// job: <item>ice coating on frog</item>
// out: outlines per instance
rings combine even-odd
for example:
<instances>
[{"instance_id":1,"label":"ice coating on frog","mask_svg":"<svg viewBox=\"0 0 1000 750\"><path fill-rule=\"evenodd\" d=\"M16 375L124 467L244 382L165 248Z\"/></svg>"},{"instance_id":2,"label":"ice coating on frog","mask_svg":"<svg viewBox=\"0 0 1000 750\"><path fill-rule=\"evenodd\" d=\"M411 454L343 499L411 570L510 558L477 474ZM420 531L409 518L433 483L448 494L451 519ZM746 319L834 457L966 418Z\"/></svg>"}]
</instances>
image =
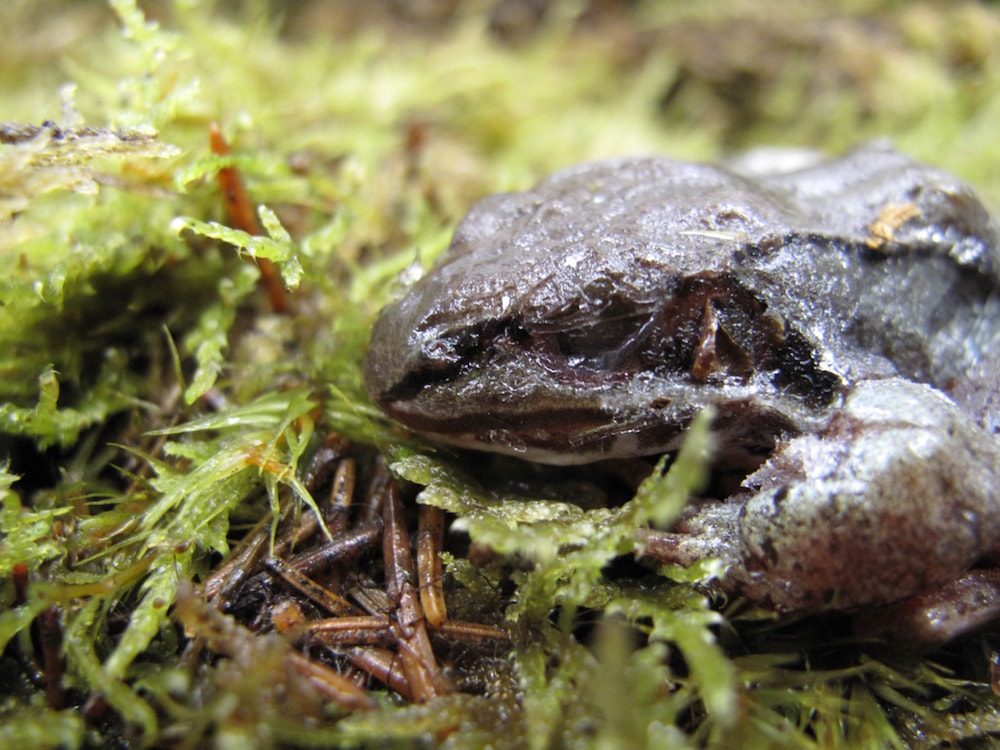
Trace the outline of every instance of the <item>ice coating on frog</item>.
<instances>
[{"instance_id":1,"label":"ice coating on frog","mask_svg":"<svg viewBox=\"0 0 1000 750\"><path fill-rule=\"evenodd\" d=\"M1000 469L995 428L1000 422L1000 310L998 228L972 190L956 178L879 145L801 169L771 173L757 165L752 174L652 157L585 164L559 172L526 192L493 196L478 203L458 227L449 251L405 296L384 308L374 328L365 371L366 387L378 403L400 422L441 442L554 463L577 463L674 451L693 415L706 406L715 408L716 466L748 473L743 494L694 507L673 532L647 531L640 536L648 555L685 564L706 555L721 555L730 563L723 587L779 609L867 606L911 596L961 573L992 548L1000 535Z\"/></svg>"}]
</instances>

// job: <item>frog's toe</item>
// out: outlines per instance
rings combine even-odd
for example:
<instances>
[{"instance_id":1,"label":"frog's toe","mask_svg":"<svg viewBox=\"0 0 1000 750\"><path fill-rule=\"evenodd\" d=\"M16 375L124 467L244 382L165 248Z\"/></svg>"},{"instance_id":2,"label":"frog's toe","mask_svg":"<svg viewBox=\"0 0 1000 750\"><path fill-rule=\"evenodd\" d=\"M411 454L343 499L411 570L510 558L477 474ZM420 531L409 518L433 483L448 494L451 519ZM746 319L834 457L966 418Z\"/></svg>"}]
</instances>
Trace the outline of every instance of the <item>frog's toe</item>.
<instances>
[{"instance_id":1,"label":"frog's toe","mask_svg":"<svg viewBox=\"0 0 1000 750\"><path fill-rule=\"evenodd\" d=\"M637 551L640 556L654 559L662 563L679 565L687 567L702 559L713 557L722 559L729 568L740 564L738 553L740 546L738 534L741 504L737 502L705 502L692 506L674 525L671 531L643 528L636 531Z\"/></svg>"},{"instance_id":2,"label":"frog's toe","mask_svg":"<svg viewBox=\"0 0 1000 750\"><path fill-rule=\"evenodd\" d=\"M980 568L968 571L938 588L896 603L857 613L854 620L854 630L861 637L873 637L893 643L904 643L915 649L928 650L935 648L961 635L980 629L1000 619L1000 568Z\"/></svg>"}]
</instances>

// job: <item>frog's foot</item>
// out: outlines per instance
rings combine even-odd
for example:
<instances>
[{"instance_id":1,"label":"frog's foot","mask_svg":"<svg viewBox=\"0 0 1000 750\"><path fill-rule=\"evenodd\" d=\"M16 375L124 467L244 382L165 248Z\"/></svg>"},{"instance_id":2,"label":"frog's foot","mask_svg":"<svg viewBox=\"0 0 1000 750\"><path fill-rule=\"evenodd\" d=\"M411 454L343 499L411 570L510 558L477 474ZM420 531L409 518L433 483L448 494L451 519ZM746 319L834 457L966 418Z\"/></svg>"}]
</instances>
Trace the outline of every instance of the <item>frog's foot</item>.
<instances>
[{"instance_id":1,"label":"frog's foot","mask_svg":"<svg viewBox=\"0 0 1000 750\"><path fill-rule=\"evenodd\" d=\"M686 515L671 533L644 532L639 536L646 553L666 562L688 564L704 556L719 556L729 566L721 587L780 610L869 608L925 592L957 577L991 549L1000 535L1000 445L938 390L897 378L863 382L852 389L842 410L821 434L800 436L783 442L771 459L743 483L751 492L744 503L698 506Z\"/></svg>"},{"instance_id":2,"label":"frog's foot","mask_svg":"<svg viewBox=\"0 0 1000 750\"><path fill-rule=\"evenodd\" d=\"M958 636L1000 620L1000 568L976 568L968 571L938 588L902 601L869 610L863 610L854 615L854 632L861 637L872 637L895 643L902 643L914 649L929 650L940 646Z\"/></svg>"}]
</instances>

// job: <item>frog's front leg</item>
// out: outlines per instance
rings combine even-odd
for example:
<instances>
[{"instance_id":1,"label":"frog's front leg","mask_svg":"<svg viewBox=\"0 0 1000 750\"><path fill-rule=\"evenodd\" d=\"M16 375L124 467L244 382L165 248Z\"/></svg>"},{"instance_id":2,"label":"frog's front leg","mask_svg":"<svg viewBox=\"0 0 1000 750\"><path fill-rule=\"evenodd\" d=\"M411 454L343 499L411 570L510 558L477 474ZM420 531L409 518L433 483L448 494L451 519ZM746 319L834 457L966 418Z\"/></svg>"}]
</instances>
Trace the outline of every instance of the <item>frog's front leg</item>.
<instances>
[{"instance_id":1,"label":"frog's front leg","mask_svg":"<svg viewBox=\"0 0 1000 750\"><path fill-rule=\"evenodd\" d=\"M851 609L893 602L929 590L958 576L993 547L1000 536L1000 445L937 389L896 378L860 383L850 391L843 408L821 434L799 436L784 442L769 461L743 483L749 492L722 503L698 505L679 521L673 532L643 531L639 537L645 555L685 565L708 556L719 556L728 565L721 587L778 610Z\"/></svg>"}]
</instances>

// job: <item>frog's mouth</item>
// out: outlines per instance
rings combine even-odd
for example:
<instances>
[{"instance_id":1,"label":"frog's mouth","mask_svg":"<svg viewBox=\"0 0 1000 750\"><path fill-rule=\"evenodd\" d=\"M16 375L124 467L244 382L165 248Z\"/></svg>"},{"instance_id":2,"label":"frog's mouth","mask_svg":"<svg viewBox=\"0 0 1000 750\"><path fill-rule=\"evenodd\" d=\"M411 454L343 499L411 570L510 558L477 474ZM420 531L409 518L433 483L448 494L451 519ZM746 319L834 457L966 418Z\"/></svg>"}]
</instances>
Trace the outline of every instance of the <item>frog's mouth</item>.
<instances>
[{"instance_id":1,"label":"frog's mouth","mask_svg":"<svg viewBox=\"0 0 1000 750\"><path fill-rule=\"evenodd\" d=\"M438 442L464 448L505 454L548 464L574 464L671 452L679 448L684 432L696 413L711 405L715 412L713 431L718 451L726 455L727 466L752 469L772 450L779 435L816 431L826 424L833 408L814 409L793 395L760 388L757 383L692 386L648 376L617 384L598 384L582 391L578 384L568 387L549 376L520 372L513 365L504 372L505 383L497 392L465 377L450 382L448 388L430 388L410 398L383 402L385 411L404 425Z\"/></svg>"}]
</instances>

